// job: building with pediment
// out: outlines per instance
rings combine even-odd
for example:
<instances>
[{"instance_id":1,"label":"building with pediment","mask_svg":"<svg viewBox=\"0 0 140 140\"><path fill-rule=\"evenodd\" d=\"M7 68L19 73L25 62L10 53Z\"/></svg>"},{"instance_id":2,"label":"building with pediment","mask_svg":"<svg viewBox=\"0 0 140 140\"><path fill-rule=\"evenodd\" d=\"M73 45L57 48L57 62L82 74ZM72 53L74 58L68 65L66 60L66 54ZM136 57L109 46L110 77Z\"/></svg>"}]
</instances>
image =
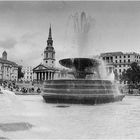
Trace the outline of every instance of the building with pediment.
<instances>
[{"instance_id":1,"label":"building with pediment","mask_svg":"<svg viewBox=\"0 0 140 140\"><path fill-rule=\"evenodd\" d=\"M53 45L52 35L51 26L50 26L49 30L49 34L47 42L47 45L44 51L44 54L43 63L40 64L33 69L34 79L34 81L38 81L51 80L54 78L55 70L56 72L55 63L55 51Z\"/></svg>"}]
</instances>

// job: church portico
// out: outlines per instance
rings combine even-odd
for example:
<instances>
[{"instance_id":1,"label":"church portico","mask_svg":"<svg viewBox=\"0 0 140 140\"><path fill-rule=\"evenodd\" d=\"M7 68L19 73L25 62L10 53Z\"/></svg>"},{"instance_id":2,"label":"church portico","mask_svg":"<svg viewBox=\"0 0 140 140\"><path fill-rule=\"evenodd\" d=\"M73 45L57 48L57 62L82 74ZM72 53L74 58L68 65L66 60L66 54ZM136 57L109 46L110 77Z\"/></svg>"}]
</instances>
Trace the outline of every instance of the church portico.
<instances>
[{"instance_id":1,"label":"church portico","mask_svg":"<svg viewBox=\"0 0 140 140\"><path fill-rule=\"evenodd\" d=\"M39 67L40 66L36 67L34 70L34 74L33 72L34 76L34 80L36 81L40 81L53 80L54 78L54 73L55 73L54 69L52 70L44 69L43 71L41 67L41 69L38 69Z\"/></svg>"}]
</instances>

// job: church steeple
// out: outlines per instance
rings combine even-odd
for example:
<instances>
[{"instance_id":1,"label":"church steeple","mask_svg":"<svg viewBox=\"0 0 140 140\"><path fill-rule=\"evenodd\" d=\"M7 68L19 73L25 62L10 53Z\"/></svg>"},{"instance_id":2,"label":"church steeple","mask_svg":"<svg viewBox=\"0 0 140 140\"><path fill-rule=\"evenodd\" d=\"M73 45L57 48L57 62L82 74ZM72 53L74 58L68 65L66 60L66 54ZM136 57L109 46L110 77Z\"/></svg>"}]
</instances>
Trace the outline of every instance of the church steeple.
<instances>
[{"instance_id":1,"label":"church steeple","mask_svg":"<svg viewBox=\"0 0 140 140\"><path fill-rule=\"evenodd\" d=\"M48 47L49 46L53 46L52 33L51 29L51 25L50 24L49 33L48 39L47 42Z\"/></svg>"},{"instance_id":2,"label":"church steeple","mask_svg":"<svg viewBox=\"0 0 140 140\"><path fill-rule=\"evenodd\" d=\"M51 25L50 25L48 38L47 43L47 45L44 51L44 55L43 64L46 66L50 67L54 67L55 63L55 49L54 51L52 36Z\"/></svg>"}]
</instances>

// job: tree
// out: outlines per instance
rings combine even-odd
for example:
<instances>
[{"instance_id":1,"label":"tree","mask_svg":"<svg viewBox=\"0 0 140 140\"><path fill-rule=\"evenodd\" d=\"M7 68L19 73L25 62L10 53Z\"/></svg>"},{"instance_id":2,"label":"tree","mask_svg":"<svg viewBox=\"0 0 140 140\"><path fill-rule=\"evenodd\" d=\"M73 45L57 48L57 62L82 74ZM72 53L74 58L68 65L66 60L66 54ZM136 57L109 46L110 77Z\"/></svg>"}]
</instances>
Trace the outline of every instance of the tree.
<instances>
[{"instance_id":1,"label":"tree","mask_svg":"<svg viewBox=\"0 0 140 140\"><path fill-rule=\"evenodd\" d=\"M127 71L123 71L121 77L120 75L120 80L123 81L127 81L129 89L135 88L139 88L140 86L140 65L139 67L138 63L134 62L129 66L131 67L126 70Z\"/></svg>"},{"instance_id":2,"label":"tree","mask_svg":"<svg viewBox=\"0 0 140 140\"><path fill-rule=\"evenodd\" d=\"M24 73L22 71L22 66L18 66L18 79L20 79L24 77Z\"/></svg>"}]
</instances>

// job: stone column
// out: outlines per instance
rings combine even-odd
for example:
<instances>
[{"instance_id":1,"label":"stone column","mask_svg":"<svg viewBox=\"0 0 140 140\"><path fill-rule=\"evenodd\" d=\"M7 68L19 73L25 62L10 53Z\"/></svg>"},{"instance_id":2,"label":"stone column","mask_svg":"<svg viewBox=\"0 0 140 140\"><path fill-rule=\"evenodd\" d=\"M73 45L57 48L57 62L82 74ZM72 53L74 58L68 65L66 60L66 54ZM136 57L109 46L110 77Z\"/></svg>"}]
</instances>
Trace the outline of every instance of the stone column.
<instances>
[{"instance_id":1,"label":"stone column","mask_svg":"<svg viewBox=\"0 0 140 140\"><path fill-rule=\"evenodd\" d=\"M50 72L48 70L48 80L50 80L50 76L49 78Z\"/></svg>"},{"instance_id":2,"label":"stone column","mask_svg":"<svg viewBox=\"0 0 140 140\"><path fill-rule=\"evenodd\" d=\"M43 72L41 72L41 80L43 80Z\"/></svg>"},{"instance_id":3,"label":"stone column","mask_svg":"<svg viewBox=\"0 0 140 140\"><path fill-rule=\"evenodd\" d=\"M41 82L41 72L39 72L40 77L39 78Z\"/></svg>"},{"instance_id":4,"label":"stone column","mask_svg":"<svg viewBox=\"0 0 140 140\"><path fill-rule=\"evenodd\" d=\"M53 71L53 75L52 79L54 79L54 73Z\"/></svg>"},{"instance_id":5,"label":"stone column","mask_svg":"<svg viewBox=\"0 0 140 140\"><path fill-rule=\"evenodd\" d=\"M38 80L38 72L36 73L37 75L37 82Z\"/></svg>"},{"instance_id":6,"label":"stone column","mask_svg":"<svg viewBox=\"0 0 140 140\"><path fill-rule=\"evenodd\" d=\"M53 79L53 71L51 75L52 81Z\"/></svg>"},{"instance_id":7,"label":"stone column","mask_svg":"<svg viewBox=\"0 0 140 140\"><path fill-rule=\"evenodd\" d=\"M45 73L45 82L46 80L46 71Z\"/></svg>"},{"instance_id":8,"label":"stone column","mask_svg":"<svg viewBox=\"0 0 140 140\"><path fill-rule=\"evenodd\" d=\"M50 80L52 80L52 72L50 72Z\"/></svg>"},{"instance_id":9,"label":"stone column","mask_svg":"<svg viewBox=\"0 0 140 140\"><path fill-rule=\"evenodd\" d=\"M50 81L51 79L51 71L50 73L49 77L50 75Z\"/></svg>"},{"instance_id":10,"label":"stone column","mask_svg":"<svg viewBox=\"0 0 140 140\"><path fill-rule=\"evenodd\" d=\"M45 72L43 72L43 82L45 79Z\"/></svg>"},{"instance_id":11,"label":"stone column","mask_svg":"<svg viewBox=\"0 0 140 140\"><path fill-rule=\"evenodd\" d=\"M40 71L40 82L41 80L41 76L42 76Z\"/></svg>"},{"instance_id":12,"label":"stone column","mask_svg":"<svg viewBox=\"0 0 140 140\"><path fill-rule=\"evenodd\" d=\"M51 72L51 80L53 80L53 72Z\"/></svg>"},{"instance_id":13,"label":"stone column","mask_svg":"<svg viewBox=\"0 0 140 140\"><path fill-rule=\"evenodd\" d=\"M53 72L51 72L51 80L53 80Z\"/></svg>"},{"instance_id":14,"label":"stone column","mask_svg":"<svg viewBox=\"0 0 140 140\"><path fill-rule=\"evenodd\" d=\"M40 78L40 76L39 71L38 73L38 82Z\"/></svg>"},{"instance_id":15,"label":"stone column","mask_svg":"<svg viewBox=\"0 0 140 140\"><path fill-rule=\"evenodd\" d=\"M40 73L38 71L38 81L40 81Z\"/></svg>"},{"instance_id":16,"label":"stone column","mask_svg":"<svg viewBox=\"0 0 140 140\"><path fill-rule=\"evenodd\" d=\"M48 80L50 80L50 73L52 72L48 72Z\"/></svg>"},{"instance_id":17,"label":"stone column","mask_svg":"<svg viewBox=\"0 0 140 140\"><path fill-rule=\"evenodd\" d=\"M48 81L48 72L46 72L46 78Z\"/></svg>"}]
</instances>

